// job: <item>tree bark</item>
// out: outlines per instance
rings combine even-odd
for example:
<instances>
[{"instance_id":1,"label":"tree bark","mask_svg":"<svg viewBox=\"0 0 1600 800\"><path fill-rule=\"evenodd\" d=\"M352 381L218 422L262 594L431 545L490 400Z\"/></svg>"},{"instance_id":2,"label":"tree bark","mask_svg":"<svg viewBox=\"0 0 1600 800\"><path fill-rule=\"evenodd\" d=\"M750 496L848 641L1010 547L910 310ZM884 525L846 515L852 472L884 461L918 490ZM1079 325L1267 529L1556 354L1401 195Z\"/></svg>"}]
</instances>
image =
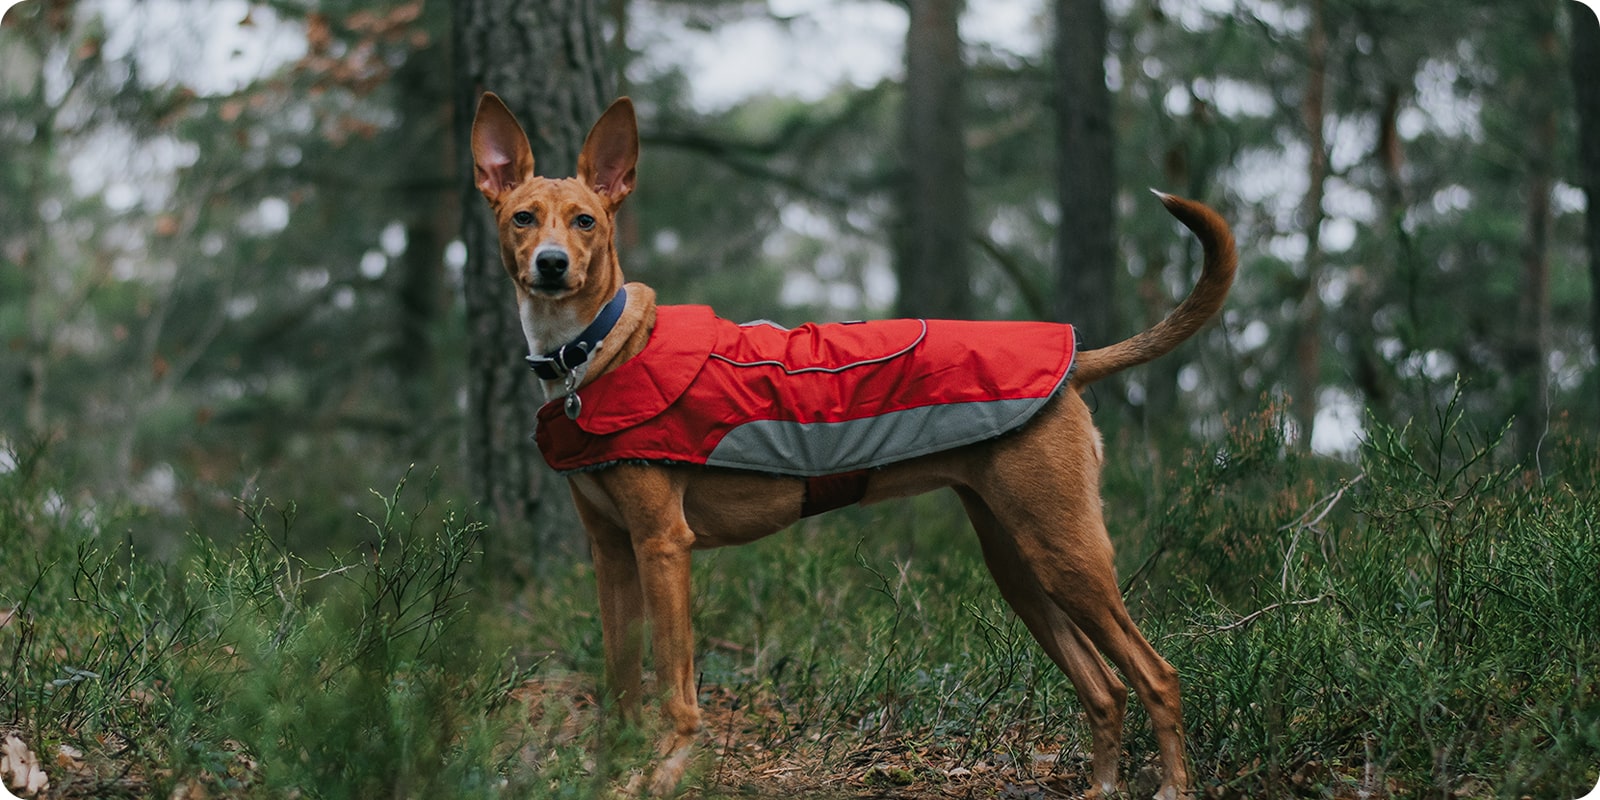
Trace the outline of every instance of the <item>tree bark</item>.
<instances>
[{"instance_id":1,"label":"tree bark","mask_svg":"<svg viewBox=\"0 0 1600 800\"><path fill-rule=\"evenodd\" d=\"M434 333L447 307L448 294L444 282L444 253L461 226L459 198L441 181L425 179L403 189L401 216L406 236L406 247L396 260L394 335L390 353L391 367L399 385L407 423L406 449L414 454L433 431L440 387ZM398 109L412 137L397 145L417 148L420 169L428 176L453 175L456 165L451 139L452 89L448 48L439 43L413 54L394 76L399 88Z\"/></svg>"},{"instance_id":2,"label":"tree bark","mask_svg":"<svg viewBox=\"0 0 1600 800\"><path fill-rule=\"evenodd\" d=\"M1372 155L1382 172L1381 194L1383 219L1396 244L1395 271L1408 314L1398 325L1406 342L1414 341L1417 300L1416 283L1422 271L1415 243L1404 222L1409 204L1404 168L1407 153L1398 127L1404 89L1399 81L1392 79L1385 86L1379 117L1378 141ZM1351 338L1351 376L1355 386L1361 392L1366 409L1380 422L1395 424L1391 407L1397 381L1393 366L1380 352L1375 331L1369 325L1358 330L1353 324L1347 332ZM1346 320L1374 320L1388 291L1395 285L1370 271L1356 270L1351 273L1353 314L1343 315Z\"/></svg>"},{"instance_id":3,"label":"tree bark","mask_svg":"<svg viewBox=\"0 0 1600 800\"><path fill-rule=\"evenodd\" d=\"M971 314L970 257L971 226L965 161L963 76L964 72L959 31L962 0L909 0L910 21L907 35L905 97L902 118L903 165L901 189L901 219L896 232L896 265L899 288L896 313L908 317L965 318Z\"/></svg>"},{"instance_id":4,"label":"tree bark","mask_svg":"<svg viewBox=\"0 0 1600 800\"><path fill-rule=\"evenodd\" d=\"M1555 65L1559 48L1553 7L1542 6L1525 12L1538 54L1538 61L1525 78L1527 91L1525 98L1531 145L1526 150L1526 212L1517 325L1511 348L1516 445L1525 458L1534 456L1548 424L1550 398L1546 364L1550 339L1550 282L1548 258L1552 214L1551 201L1558 130L1557 102L1547 76Z\"/></svg>"},{"instance_id":5,"label":"tree bark","mask_svg":"<svg viewBox=\"0 0 1600 800\"><path fill-rule=\"evenodd\" d=\"M1580 3L1568 1L1567 5L1571 23L1570 67L1579 135L1579 175L1587 199L1584 237L1589 254L1589 271L1592 302L1590 316L1591 346L1600 350L1600 82L1596 76L1600 74L1600 26L1593 11ZM1591 377L1591 385L1596 393L1593 398L1595 419L1600 419L1600 378Z\"/></svg>"},{"instance_id":6,"label":"tree bark","mask_svg":"<svg viewBox=\"0 0 1600 800\"><path fill-rule=\"evenodd\" d=\"M514 294L500 262L496 233L484 202L473 181L470 148L470 124L480 93L494 90L525 125L540 174L571 175L586 132L610 99L612 80L607 64L598 0L458 0L452 4L456 73L456 123L457 169L464 212L461 233L468 255L462 281L468 332L468 388L465 441L468 472L478 498L503 532L529 531L532 540L492 536L485 546L489 563L513 563L516 573L543 573L581 553L582 542L564 483L547 468L529 438L542 397L523 359L526 344L516 316Z\"/></svg>"},{"instance_id":7,"label":"tree bark","mask_svg":"<svg viewBox=\"0 0 1600 800\"><path fill-rule=\"evenodd\" d=\"M8 168L15 171L7 185L16 187L15 193L8 191L1 219L7 223L0 240L8 254L14 253L14 265L26 295L24 310L26 336L8 346L21 352L21 420L9 419L15 408L7 408L1 422L20 422L20 430L33 439L43 440L51 433L48 396L52 331L59 326L60 304L53 295L50 265L55 259L52 225L38 214L50 187L54 168L57 107L46 101L46 55L53 39L62 36L66 23L52 24L41 10L30 15L16 8L9 25L13 47L28 51L7 74L20 101L17 106L32 117L21 124L31 124L35 134L29 142L7 153Z\"/></svg>"},{"instance_id":8,"label":"tree bark","mask_svg":"<svg viewBox=\"0 0 1600 800\"><path fill-rule=\"evenodd\" d=\"M1055 99L1058 164L1058 198L1061 218L1056 255L1057 282L1054 309L1057 319L1073 321L1087 347L1106 345L1118 338L1115 289L1117 266L1115 199L1115 160L1111 94L1106 82L1104 62L1107 53L1108 19L1101 0L1057 0L1054 54L1056 77Z\"/></svg>"},{"instance_id":9,"label":"tree bark","mask_svg":"<svg viewBox=\"0 0 1600 800\"><path fill-rule=\"evenodd\" d=\"M1309 449L1313 433L1321 381L1322 327L1323 307L1320 292L1323 255L1320 242L1320 228L1324 218L1322 206L1328 174L1327 147L1324 131L1328 41L1323 0L1313 0L1311 28L1307 45L1308 65L1307 82L1301 110L1308 146L1308 188L1300 209L1306 243L1302 294L1297 300L1298 314L1291 327L1290 358L1293 392L1291 410L1298 432L1300 447Z\"/></svg>"}]
</instances>

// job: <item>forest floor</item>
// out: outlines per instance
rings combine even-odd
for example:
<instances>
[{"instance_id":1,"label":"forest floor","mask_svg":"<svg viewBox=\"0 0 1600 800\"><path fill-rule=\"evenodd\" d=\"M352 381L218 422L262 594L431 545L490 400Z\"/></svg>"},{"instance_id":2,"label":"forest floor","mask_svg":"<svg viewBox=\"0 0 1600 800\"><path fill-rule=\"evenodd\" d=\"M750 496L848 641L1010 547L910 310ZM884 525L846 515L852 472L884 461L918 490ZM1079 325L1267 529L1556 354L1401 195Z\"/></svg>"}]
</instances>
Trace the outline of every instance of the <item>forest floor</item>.
<instances>
[{"instance_id":1,"label":"forest floor","mask_svg":"<svg viewBox=\"0 0 1600 800\"><path fill-rule=\"evenodd\" d=\"M604 662L590 567L580 564L509 591L472 572L484 527L425 497L381 496L362 546L308 559L287 545L325 541L291 531L295 506L245 505L238 536L192 536L180 561L162 564L138 555L113 522L63 509L52 480L25 464L0 476L0 549L11 572L0 575L0 781L24 798L185 800L606 797L652 765L647 731L606 729L595 691ZM1580 798L1595 784L1600 751L1600 525L1600 455L1589 437L1552 440L1545 477L1494 459L1493 443L1476 440L1446 420L1440 430L1409 429L1376 437L1357 466L1295 459L1275 425L1238 426L1223 445L1197 449L1169 475L1166 507L1108 504L1127 532L1129 607L1146 637L1182 676L1188 753L1199 798ZM751 546L696 557L694 614L696 642L704 732L682 795L701 799L1074 798L1090 790L1088 731L1071 687L998 595L952 496L854 510ZM1158 786L1148 716L1130 699L1121 767L1128 797L1149 797Z\"/></svg>"},{"instance_id":2,"label":"forest floor","mask_svg":"<svg viewBox=\"0 0 1600 800\"><path fill-rule=\"evenodd\" d=\"M875 735L871 730L829 735L795 730L775 697L708 685L700 693L704 721L702 771L685 782L686 797L812 800L872 799L877 800L948 799L1041 800L1083 797L1092 785L1090 757L1086 744L1067 736L1032 742L1023 728L1002 733L998 741L975 742L971 737L956 735L932 739L902 735ZM1387 779L1381 786L1363 784L1360 768L1343 768L1337 776L1325 764L1306 762L1287 779L1295 794L1347 800L1404 796L1405 786ZM529 681L514 692L529 709L561 708L567 721L592 718L599 710L590 682L584 680ZM1159 770L1153 753L1133 754L1141 766L1130 771L1128 754L1124 758L1124 788L1130 797L1152 797L1159 785ZM1483 792L1453 791L1449 798L1495 797L1486 785ZM1203 796L1217 798L1244 796L1211 788ZM583 736L574 725L567 736Z\"/></svg>"},{"instance_id":3,"label":"forest floor","mask_svg":"<svg viewBox=\"0 0 1600 800\"><path fill-rule=\"evenodd\" d=\"M1026 762L1005 752L973 754L971 742L962 736L934 742L893 735L882 738L868 734L844 736L799 732L787 737L781 733L787 726L785 716L771 697L752 702L746 694L714 686L701 689L704 718L702 773L688 782L694 794L709 798L958 798L999 798L1009 800L1080 797L1089 785L1087 755L1050 744L1041 749L1027 747L1030 757ZM594 710L594 697L578 683L528 683L519 691L535 706L546 704L559 694L576 709Z\"/></svg>"}]
</instances>

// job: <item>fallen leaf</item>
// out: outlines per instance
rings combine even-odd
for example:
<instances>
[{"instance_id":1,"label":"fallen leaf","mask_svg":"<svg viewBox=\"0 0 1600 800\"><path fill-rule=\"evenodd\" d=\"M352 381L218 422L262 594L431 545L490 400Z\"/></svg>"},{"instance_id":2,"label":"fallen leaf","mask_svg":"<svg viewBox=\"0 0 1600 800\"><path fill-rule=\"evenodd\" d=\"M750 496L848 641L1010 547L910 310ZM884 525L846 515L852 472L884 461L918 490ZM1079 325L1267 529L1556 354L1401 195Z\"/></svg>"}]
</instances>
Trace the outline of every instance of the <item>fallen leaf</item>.
<instances>
[{"instance_id":1,"label":"fallen leaf","mask_svg":"<svg viewBox=\"0 0 1600 800\"><path fill-rule=\"evenodd\" d=\"M9 735L0 749L0 780L4 780L7 786L25 795L36 795L49 786L48 776L41 768L37 758L21 739Z\"/></svg>"},{"instance_id":2,"label":"fallen leaf","mask_svg":"<svg viewBox=\"0 0 1600 800\"><path fill-rule=\"evenodd\" d=\"M62 744L58 749L56 760L56 766L70 774L80 772L84 769L83 759L84 752L70 745Z\"/></svg>"},{"instance_id":3,"label":"fallen leaf","mask_svg":"<svg viewBox=\"0 0 1600 800\"><path fill-rule=\"evenodd\" d=\"M168 800L209 800L209 795L205 788L199 781L192 779L175 787Z\"/></svg>"}]
</instances>

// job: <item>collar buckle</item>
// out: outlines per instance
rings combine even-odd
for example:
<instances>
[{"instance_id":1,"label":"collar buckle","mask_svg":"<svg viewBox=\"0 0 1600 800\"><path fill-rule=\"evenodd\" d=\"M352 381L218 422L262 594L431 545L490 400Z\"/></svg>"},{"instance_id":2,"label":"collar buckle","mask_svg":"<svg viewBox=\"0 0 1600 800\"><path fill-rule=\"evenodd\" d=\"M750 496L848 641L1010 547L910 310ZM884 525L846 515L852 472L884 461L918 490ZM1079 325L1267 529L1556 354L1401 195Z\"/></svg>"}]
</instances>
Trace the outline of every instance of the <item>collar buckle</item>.
<instances>
[{"instance_id":1,"label":"collar buckle","mask_svg":"<svg viewBox=\"0 0 1600 800\"><path fill-rule=\"evenodd\" d=\"M619 288L617 294L601 310L595 319L575 339L541 355L527 355L526 360L539 378L548 381L568 379L576 368L584 364L602 340L614 327L626 305L626 290Z\"/></svg>"},{"instance_id":2,"label":"collar buckle","mask_svg":"<svg viewBox=\"0 0 1600 800\"><path fill-rule=\"evenodd\" d=\"M549 353L540 356L528 355L526 359L534 371L544 380L558 380L570 377L574 369L586 363L593 347L589 342L575 341L564 345Z\"/></svg>"}]
</instances>

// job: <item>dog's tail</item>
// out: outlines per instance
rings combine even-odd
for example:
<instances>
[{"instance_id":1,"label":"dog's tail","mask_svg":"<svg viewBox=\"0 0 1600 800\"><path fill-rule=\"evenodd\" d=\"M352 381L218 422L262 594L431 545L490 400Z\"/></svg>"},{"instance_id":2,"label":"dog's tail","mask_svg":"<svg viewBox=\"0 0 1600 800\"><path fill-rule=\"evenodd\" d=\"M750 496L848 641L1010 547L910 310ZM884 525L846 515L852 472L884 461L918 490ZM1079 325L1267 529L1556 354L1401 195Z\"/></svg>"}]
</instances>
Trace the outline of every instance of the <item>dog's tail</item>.
<instances>
[{"instance_id":1,"label":"dog's tail","mask_svg":"<svg viewBox=\"0 0 1600 800\"><path fill-rule=\"evenodd\" d=\"M1167 353L1192 336L1221 308L1234 278L1237 264L1237 255L1233 236L1226 222L1215 211L1200 203L1171 195L1155 192L1168 211L1197 236L1204 251L1202 273L1192 292L1170 313L1153 327L1115 344L1078 353L1071 382L1076 387L1081 387L1131 367L1148 362Z\"/></svg>"}]
</instances>

